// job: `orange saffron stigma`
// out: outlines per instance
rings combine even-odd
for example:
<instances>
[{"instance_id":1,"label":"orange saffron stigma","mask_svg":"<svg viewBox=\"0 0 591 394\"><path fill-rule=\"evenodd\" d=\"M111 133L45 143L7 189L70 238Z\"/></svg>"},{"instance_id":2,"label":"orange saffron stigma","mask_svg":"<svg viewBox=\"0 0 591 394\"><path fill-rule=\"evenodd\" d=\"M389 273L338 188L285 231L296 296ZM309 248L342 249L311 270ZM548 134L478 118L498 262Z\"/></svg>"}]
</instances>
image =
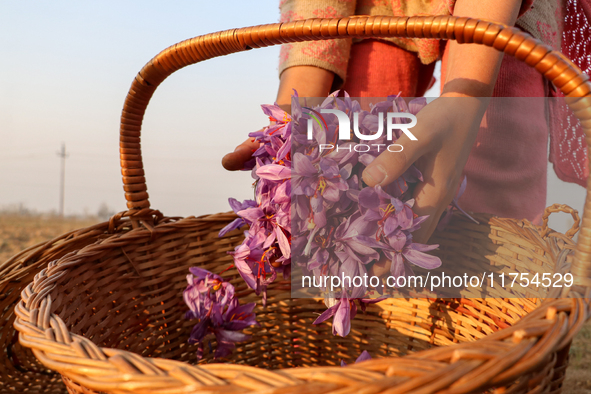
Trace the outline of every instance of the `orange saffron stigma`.
<instances>
[{"instance_id":1,"label":"orange saffron stigma","mask_svg":"<svg viewBox=\"0 0 591 394\"><path fill-rule=\"evenodd\" d=\"M264 260L267 254L268 253L273 251L277 248L275 247L270 247L270 248L264 251L259 261L258 271L257 276L259 279L262 275L265 280L267 274L264 265Z\"/></svg>"},{"instance_id":2,"label":"orange saffron stigma","mask_svg":"<svg viewBox=\"0 0 591 394\"><path fill-rule=\"evenodd\" d=\"M378 221L379 230L376 234L376 240L379 240L380 236L385 236L385 233L383 227L387 219L391 214L396 212L396 210L394 206L390 203L385 207L387 208L379 208L380 211L384 214L381 220Z\"/></svg>"}]
</instances>

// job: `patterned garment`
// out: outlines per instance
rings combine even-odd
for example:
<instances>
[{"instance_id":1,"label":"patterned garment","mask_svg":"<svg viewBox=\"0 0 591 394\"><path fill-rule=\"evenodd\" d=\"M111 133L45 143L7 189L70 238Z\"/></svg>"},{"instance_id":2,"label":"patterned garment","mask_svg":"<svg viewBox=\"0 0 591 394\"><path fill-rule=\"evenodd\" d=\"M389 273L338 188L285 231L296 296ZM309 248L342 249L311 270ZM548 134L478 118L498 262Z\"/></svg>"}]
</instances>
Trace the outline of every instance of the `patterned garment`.
<instances>
[{"instance_id":1,"label":"patterned garment","mask_svg":"<svg viewBox=\"0 0 591 394\"><path fill-rule=\"evenodd\" d=\"M280 0L281 23L310 18L337 18L358 15L414 16L421 15L452 15L455 0L442 0L438 1L424 0L313 0ZM333 72L339 77L341 82L345 80L348 61L353 40L349 39L284 44L281 49L279 68L279 73L292 66L307 65L316 66ZM558 20L562 15L556 2L551 0L537 0L536 5L532 7L533 0L524 0L517 25L555 48L559 48L559 25ZM423 64L430 64L441 57L440 40L431 39L389 38L384 40L392 42L404 49L416 53Z\"/></svg>"},{"instance_id":2,"label":"patterned garment","mask_svg":"<svg viewBox=\"0 0 591 394\"><path fill-rule=\"evenodd\" d=\"M591 0L524 0L520 12L516 25L536 38L565 54L587 74L591 74ZM452 15L455 0L408 0L280 0L281 22L286 22L310 18L334 18L358 15L395 15L404 16L427 15ZM589 173L586 144L581 127L566 106L563 104L551 106L550 149L550 159L559 178L564 181L577 183L584 186ZM279 67L280 74L289 67L304 65L316 66L331 71L336 75L334 88L340 88L346 80L348 64L353 40L348 39L284 44L281 49ZM423 64L429 64L440 58L442 46L439 40L392 38L387 40L410 52L415 52ZM560 93L552 92L551 97L560 97Z\"/></svg>"},{"instance_id":3,"label":"patterned garment","mask_svg":"<svg viewBox=\"0 0 591 394\"><path fill-rule=\"evenodd\" d=\"M563 181L575 183L585 187L589 173L587 156L588 152L584 133L578 121L563 101L550 106L551 131L550 148L550 160L558 177ZM566 4L565 23L562 39L562 52L588 75L591 75L591 0L568 0ZM562 97L561 92L554 92L553 97Z\"/></svg>"}]
</instances>

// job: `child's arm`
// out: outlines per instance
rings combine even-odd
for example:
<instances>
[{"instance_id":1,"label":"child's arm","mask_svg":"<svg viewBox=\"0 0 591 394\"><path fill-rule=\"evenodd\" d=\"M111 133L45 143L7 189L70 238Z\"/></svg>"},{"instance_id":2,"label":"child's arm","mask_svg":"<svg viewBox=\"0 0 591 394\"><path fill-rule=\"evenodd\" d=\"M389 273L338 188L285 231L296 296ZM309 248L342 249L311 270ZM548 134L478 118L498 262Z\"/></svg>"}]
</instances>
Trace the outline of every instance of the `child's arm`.
<instances>
[{"instance_id":1,"label":"child's arm","mask_svg":"<svg viewBox=\"0 0 591 394\"><path fill-rule=\"evenodd\" d=\"M290 113L291 97L294 88L301 97L324 97L328 96L334 77L333 73L324 69L312 66L295 66L286 69L281 75L276 103L286 111ZM222 160L222 164L225 169L233 171L242 169L245 162L251 158L253 151L259 147L259 143L250 138L241 144L232 152L225 155Z\"/></svg>"},{"instance_id":2,"label":"child's arm","mask_svg":"<svg viewBox=\"0 0 591 394\"><path fill-rule=\"evenodd\" d=\"M404 135L396 142L404 146L403 152L399 153L384 152L365 169L363 179L369 186L389 184L396 179L412 164L416 162L424 177L424 181L415 188L416 205L413 209L418 215L430 215L428 220L413 235L417 242L426 242L434 230L441 215L453 198L461 180L461 175L478 132L481 121L493 91L503 54L495 49L475 44L460 44L451 41L448 63L448 73L441 98L434 101L425 107L417 116L417 125L411 130L418 140L412 142ZM499 1L495 0L457 0L453 16L467 16L500 22L509 25L514 25L522 2L518 0Z\"/></svg>"}]
</instances>

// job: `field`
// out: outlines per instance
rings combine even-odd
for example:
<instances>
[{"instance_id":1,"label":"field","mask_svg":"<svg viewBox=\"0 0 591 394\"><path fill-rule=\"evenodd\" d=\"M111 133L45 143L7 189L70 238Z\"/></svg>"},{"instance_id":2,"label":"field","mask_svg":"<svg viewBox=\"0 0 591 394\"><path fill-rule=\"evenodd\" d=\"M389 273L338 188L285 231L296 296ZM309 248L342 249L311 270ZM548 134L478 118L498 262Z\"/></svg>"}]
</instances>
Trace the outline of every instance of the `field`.
<instances>
[{"instance_id":1,"label":"field","mask_svg":"<svg viewBox=\"0 0 591 394\"><path fill-rule=\"evenodd\" d=\"M84 219L74 218L58 219L60 218L50 216L30 215L0 214L0 262L4 262L12 256L30 246L52 239L57 236L66 232L98 223L100 221L95 218L88 218Z\"/></svg>"},{"instance_id":2,"label":"field","mask_svg":"<svg viewBox=\"0 0 591 394\"><path fill-rule=\"evenodd\" d=\"M29 215L0 214L0 262L4 262L12 255L28 247L50 239L65 232L97 223L99 219L94 218L80 219L71 218L63 219L52 217ZM591 320L573 341L570 352L570 364L567 374L567 378L563 392L567 394L591 394Z\"/></svg>"}]
</instances>

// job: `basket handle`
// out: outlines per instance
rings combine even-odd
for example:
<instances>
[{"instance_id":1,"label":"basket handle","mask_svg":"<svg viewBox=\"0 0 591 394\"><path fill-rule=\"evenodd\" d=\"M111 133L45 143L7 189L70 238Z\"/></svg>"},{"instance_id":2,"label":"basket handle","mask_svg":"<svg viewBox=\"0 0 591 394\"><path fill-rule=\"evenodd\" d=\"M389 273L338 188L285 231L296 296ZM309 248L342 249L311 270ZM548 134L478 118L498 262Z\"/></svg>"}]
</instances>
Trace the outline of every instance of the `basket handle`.
<instances>
[{"instance_id":1,"label":"basket handle","mask_svg":"<svg viewBox=\"0 0 591 394\"><path fill-rule=\"evenodd\" d=\"M544 237L548 235L551 230L548 225L549 220L549 216L553 213L563 212L571 215L574 222L570 229L564 234L568 237L572 239L577 232L579 231L580 227L580 218L577 210L572 208L567 205L561 204L554 204L546 208L542 217L542 221L541 236Z\"/></svg>"},{"instance_id":2,"label":"basket handle","mask_svg":"<svg viewBox=\"0 0 591 394\"><path fill-rule=\"evenodd\" d=\"M442 16L399 17L373 16L369 17L349 17L337 19L312 19L227 30L200 36L180 42L162 51L142 68L133 81L123 107L120 132L120 156L127 207L132 211L150 208L141 153L140 138L141 124L149 101L159 84L172 73L188 65L216 57L255 48L299 41L311 41L350 37L366 38L394 37L432 38L454 40L460 43L475 43L493 47L522 61L536 69L561 90L574 114L580 120L586 135L587 144L591 146L591 84L588 76L583 73L563 55L518 29L484 21L462 17ZM591 183L588 183L582 228L579 237L572 270L576 278L575 284L591 288Z\"/></svg>"}]
</instances>

